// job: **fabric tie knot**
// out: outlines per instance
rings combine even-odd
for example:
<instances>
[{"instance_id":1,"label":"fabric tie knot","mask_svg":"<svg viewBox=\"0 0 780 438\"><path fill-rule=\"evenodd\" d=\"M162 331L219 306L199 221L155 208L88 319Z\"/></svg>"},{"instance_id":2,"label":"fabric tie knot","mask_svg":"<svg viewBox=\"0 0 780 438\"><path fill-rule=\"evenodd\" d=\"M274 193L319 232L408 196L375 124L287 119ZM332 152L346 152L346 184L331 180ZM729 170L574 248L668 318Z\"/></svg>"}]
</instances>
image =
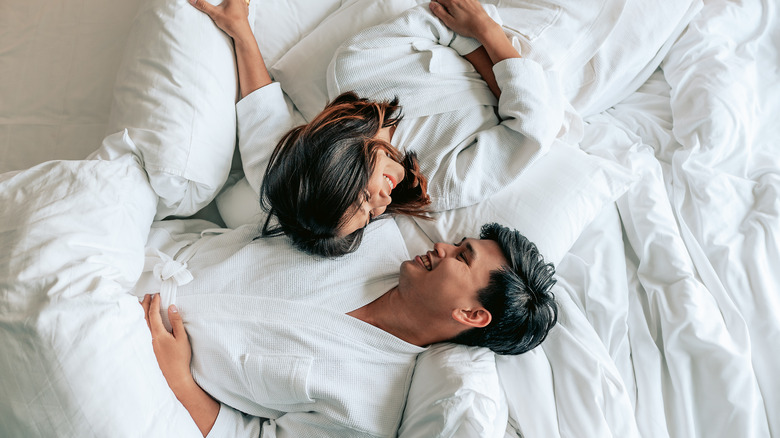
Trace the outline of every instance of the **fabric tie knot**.
<instances>
[{"instance_id":1,"label":"fabric tie knot","mask_svg":"<svg viewBox=\"0 0 780 438\"><path fill-rule=\"evenodd\" d=\"M185 285L193 280L193 276L187 268L187 262L183 263L175 260L160 251L156 251L159 261L153 266L153 275L157 278L164 282L171 280L174 281L177 286Z\"/></svg>"},{"instance_id":2,"label":"fabric tie knot","mask_svg":"<svg viewBox=\"0 0 780 438\"><path fill-rule=\"evenodd\" d=\"M152 271L153 277L160 280L160 293L162 308L166 309L172 304L176 303L177 287L190 283L194 278L189 270L186 262L181 262L160 251L155 249L153 253L146 256L145 271Z\"/></svg>"}]
</instances>

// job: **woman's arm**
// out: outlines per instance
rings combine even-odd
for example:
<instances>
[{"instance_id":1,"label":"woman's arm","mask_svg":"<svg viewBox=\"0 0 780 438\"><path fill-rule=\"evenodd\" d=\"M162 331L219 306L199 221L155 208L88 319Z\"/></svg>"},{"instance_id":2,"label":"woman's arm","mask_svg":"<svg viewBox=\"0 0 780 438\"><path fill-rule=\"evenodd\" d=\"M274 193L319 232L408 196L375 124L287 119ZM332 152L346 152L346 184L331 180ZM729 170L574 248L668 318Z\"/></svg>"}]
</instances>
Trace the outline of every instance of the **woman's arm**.
<instances>
[{"instance_id":1,"label":"woman's arm","mask_svg":"<svg viewBox=\"0 0 780 438\"><path fill-rule=\"evenodd\" d=\"M498 102L485 82L464 57L479 48L481 42L457 33L436 16L427 5L408 10L395 19L356 34L336 52L328 78L329 94L333 95L349 89L372 99L388 99L398 95L405 115L400 128L407 135L400 147L417 153L423 171L429 179L428 188L435 211L464 207L481 201L513 181L536 157L545 152L566 128L565 118L569 116L557 72L544 70L541 65L529 59L519 58L505 35L492 31L481 34L489 61L503 59L492 67L492 71L502 92ZM403 130L403 125L414 126L414 132Z\"/></svg>"},{"instance_id":2,"label":"woman's arm","mask_svg":"<svg viewBox=\"0 0 780 438\"><path fill-rule=\"evenodd\" d=\"M433 0L429 6L431 12L453 31L464 36L474 38L482 44L480 48L464 56L474 67L487 83L491 91L496 97L500 97L501 92L492 69L495 64L506 59L521 57L504 33L500 25L491 18L477 0Z\"/></svg>"},{"instance_id":3,"label":"woman's arm","mask_svg":"<svg viewBox=\"0 0 780 438\"><path fill-rule=\"evenodd\" d=\"M174 333L168 332L164 326L160 314L160 295L156 293L153 297L146 295L141 303L144 309L145 318L152 335L152 343L155 355L161 370L169 386L177 398L187 410L205 438L215 424L219 414L220 404L198 386L194 380L190 371L191 347L179 313L174 305L169 307L168 315Z\"/></svg>"},{"instance_id":4,"label":"woman's arm","mask_svg":"<svg viewBox=\"0 0 780 438\"><path fill-rule=\"evenodd\" d=\"M189 0L194 7L207 14L215 23L221 29L233 39L235 48L240 90L242 98L254 91L273 82L267 70L259 48L249 25L248 16L248 10L249 2L245 0L225 0L218 6L211 5L207 0Z\"/></svg>"},{"instance_id":5,"label":"woman's arm","mask_svg":"<svg viewBox=\"0 0 780 438\"><path fill-rule=\"evenodd\" d=\"M480 46L479 48L472 52L463 56L475 69L486 82L490 90L496 98L500 97L501 91L494 74L492 68L494 64L490 58L484 46Z\"/></svg>"},{"instance_id":6,"label":"woman's arm","mask_svg":"<svg viewBox=\"0 0 780 438\"><path fill-rule=\"evenodd\" d=\"M207 14L215 24L233 39L235 49L241 99L236 105L236 111L239 149L244 172L247 180L259 199L260 189L269 158L279 139L292 128L305 122L285 101L282 91L278 83L273 84L256 41L249 25L248 16L248 2L244 0L225 0L218 6L214 6L206 0L189 0L194 7Z\"/></svg>"}]
</instances>

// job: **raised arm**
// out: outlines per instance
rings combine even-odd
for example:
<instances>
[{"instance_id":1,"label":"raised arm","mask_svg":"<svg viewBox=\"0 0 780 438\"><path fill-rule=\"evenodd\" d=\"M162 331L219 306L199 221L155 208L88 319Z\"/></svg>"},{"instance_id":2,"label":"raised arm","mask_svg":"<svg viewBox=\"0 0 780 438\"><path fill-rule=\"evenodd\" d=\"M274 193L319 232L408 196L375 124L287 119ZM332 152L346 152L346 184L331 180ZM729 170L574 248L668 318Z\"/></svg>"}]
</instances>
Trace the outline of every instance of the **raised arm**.
<instances>
[{"instance_id":1,"label":"raised arm","mask_svg":"<svg viewBox=\"0 0 780 438\"><path fill-rule=\"evenodd\" d=\"M234 42L240 90L242 98L254 91L272 82L248 21L248 14L249 0L225 0L218 6L211 5L207 0L189 0L192 5L206 14L213 20L215 24L232 38Z\"/></svg>"},{"instance_id":2,"label":"raised arm","mask_svg":"<svg viewBox=\"0 0 780 438\"><path fill-rule=\"evenodd\" d=\"M173 305L167 310L173 333L168 332L163 324L160 314L160 298L158 293L152 297L147 294L142 302L147 323L152 335L152 343L159 366L169 386L177 398L187 410L200 430L204 437L208 435L216 421L220 410L220 404L198 386L194 380L190 371L191 347L179 313Z\"/></svg>"},{"instance_id":3,"label":"raised arm","mask_svg":"<svg viewBox=\"0 0 780 438\"><path fill-rule=\"evenodd\" d=\"M259 198L261 184L271 154L278 141L287 131L305 122L284 99L280 86L272 81L248 22L248 0L224 0L219 6L214 6L206 0L189 0L192 5L207 14L215 24L233 39L235 49L241 99L236 105L238 138L239 147L244 173L249 184Z\"/></svg>"},{"instance_id":4,"label":"raised arm","mask_svg":"<svg viewBox=\"0 0 780 438\"><path fill-rule=\"evenodd\" d=\"M439 0L430 2L429 7L432 13L451 29L461 35L473 38L480 42L482 46L470 53L464 55L465 59L470 62L487 83L491 91L496 97L500 97L501 92L492 69L495 64L506 59L521 57L504 33L500 25L491 18L477 0Z\"/></svg>"}]
</instances>

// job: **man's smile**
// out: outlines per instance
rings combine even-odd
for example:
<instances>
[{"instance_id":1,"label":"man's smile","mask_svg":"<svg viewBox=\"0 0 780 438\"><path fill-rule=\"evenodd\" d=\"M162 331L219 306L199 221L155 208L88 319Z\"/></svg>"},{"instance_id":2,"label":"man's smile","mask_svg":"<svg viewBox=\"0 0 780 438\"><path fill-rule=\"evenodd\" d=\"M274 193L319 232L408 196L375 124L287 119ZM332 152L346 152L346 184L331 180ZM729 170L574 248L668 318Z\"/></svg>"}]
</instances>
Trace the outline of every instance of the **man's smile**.
<instances>
[{"instance_id":1,"label":"man's smile","mask_svg":"<svg viewBox=\"0 0 780 438\"><path fill-rule=\"evenodd\" d=\"M432 269L432 262L430 258L430 254L426 253L425 255L419 256L419 255L415 257L415 261L416 261L424 267L427 271L431 271Z\"/></svg>"}]
</instances>

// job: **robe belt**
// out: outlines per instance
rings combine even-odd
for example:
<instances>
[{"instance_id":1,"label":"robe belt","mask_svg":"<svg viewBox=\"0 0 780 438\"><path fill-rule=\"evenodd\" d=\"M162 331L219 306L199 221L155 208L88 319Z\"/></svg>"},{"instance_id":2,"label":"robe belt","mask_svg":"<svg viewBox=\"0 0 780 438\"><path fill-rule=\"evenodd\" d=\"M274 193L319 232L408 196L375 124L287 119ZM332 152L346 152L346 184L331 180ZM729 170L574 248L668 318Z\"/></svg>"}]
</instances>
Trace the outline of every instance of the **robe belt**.
<instances>
[{"instance_id":1,"label":"robe belt","mask_svg":"<svg viewBox=\"0 0 780 438\"><path fill-rule=\"evenodd\" d=\"M153 273L154 278L160 280L160 288L161 308L166 309L172 304L176 303L176 295L178 287L190 283L194 278L192 274L188 269L186 261L179 261L158 250L154 249L145 257L144 271Z\"/></svg>"},{"instance_id":2,"label":"robe belt","mask_svg":"<svg viewBox=\"0 0 780 438\"><path fill-rule=\"evenodd\" d=\"M183 248L173 257L158 250L153 248L149 248L146 255L143 272L152 272L154 278L160 281L160 287L161 309L167 309L171 304L175 304L176 300L178 287L189 283L195 278L188 269L187 263L194 255L206 239L202 237L207 234L221 234L228 231L227 229L207 229L201 232L201 238L189 245Z\"/></svg>"}]
</instances>

